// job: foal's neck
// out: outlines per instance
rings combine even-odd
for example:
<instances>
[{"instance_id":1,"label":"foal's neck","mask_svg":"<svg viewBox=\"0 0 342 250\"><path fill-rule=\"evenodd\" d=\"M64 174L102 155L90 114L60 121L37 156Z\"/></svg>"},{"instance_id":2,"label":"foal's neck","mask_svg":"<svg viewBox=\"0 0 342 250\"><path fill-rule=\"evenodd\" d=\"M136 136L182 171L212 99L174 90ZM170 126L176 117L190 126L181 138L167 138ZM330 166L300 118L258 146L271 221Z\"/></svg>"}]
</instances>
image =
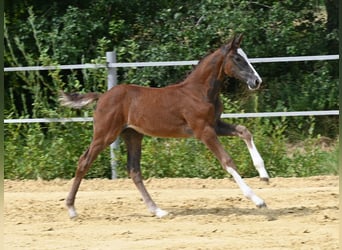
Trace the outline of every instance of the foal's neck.
<instances>
[{"instance_id":1,"label":"foal's neck","mask_svg":"<svg viewBox=\"0 0 342 250\"><path fill-rule=\"evenodd\" d=\"M222 80L223 75L221 71L221 67L224 59L224 56L220 48L214 52L210 54L200 61L200 62L194 70L189 76L188 78L194 78L198 81L201 81L201 83L205 83L205 82L209 77L212 79L218 80Z\"/></svg>"},{"instance_id":2,"label":"foal's neck","mask_svg":"<svg viewBox=\"0 0 342 250\"><path fill-rule=\"evenodd\" d=\"M194 90L199 91L209 99L207 100L214 102L218 97L221 85L224 75L222 71L222 65L224 58L224 56L220 48L214 52L203 59L200 62L191 74L185 79L184 84L191 86Z\"/></svg>"}]
</instances>

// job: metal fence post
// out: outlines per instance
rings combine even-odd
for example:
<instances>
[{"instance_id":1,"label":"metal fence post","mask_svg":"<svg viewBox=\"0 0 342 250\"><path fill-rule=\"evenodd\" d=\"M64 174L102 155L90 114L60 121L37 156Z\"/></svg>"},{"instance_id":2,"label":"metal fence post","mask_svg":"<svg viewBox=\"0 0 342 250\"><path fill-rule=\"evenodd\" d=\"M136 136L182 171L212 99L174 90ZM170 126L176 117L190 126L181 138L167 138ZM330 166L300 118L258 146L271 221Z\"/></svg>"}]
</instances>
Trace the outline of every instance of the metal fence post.
<instances>
[{"instance_id":1,"label":"metal fence post","mask_svg":"<svg viewBox=\"0 0 342 250\"><path fill-rule=\"evenodd\" d=\"M106 58L108 75L107 77L108 83L107 88L108 90L117 85L117 69L113 67L109 67L108 64L111 63L116 63L116 55L115 51L110 51L112 52L106 52ZM119 138L117 138L110 146L111 169L112 179L116 179L117 177L117 173L116 169L117 165L117 161L115 155L115 150L118 149L119 145Z\"/></svg>"}]
</instances>

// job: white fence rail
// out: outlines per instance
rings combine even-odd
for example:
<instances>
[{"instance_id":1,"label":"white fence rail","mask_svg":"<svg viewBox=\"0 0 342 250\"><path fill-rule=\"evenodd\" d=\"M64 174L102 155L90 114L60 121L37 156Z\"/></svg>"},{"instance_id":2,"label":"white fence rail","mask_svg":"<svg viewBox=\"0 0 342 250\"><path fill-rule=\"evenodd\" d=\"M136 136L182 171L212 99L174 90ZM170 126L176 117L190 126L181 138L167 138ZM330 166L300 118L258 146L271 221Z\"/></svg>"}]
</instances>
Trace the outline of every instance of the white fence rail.
<instances>
[{"instance_id":1,"label":"white fence rail","mask_svg":"<svg viewBox=\"0 0 342 250\"><path fill-rule=\"evenodd\" d=\"M240 113L222 114L220 118L245 118L268 117L283 117L306 116L322 116L339 115L339 110L326 110L324 111L305 111L283 112L270 112L248 113ZM10 124L17 123L49 123L58 122L62 123L71 122L92 122L94 118L90 117L75 117L71 118L40 118L24 119L26 118L18 119L4 119L4 123Z\"/></svg>"},{"instance_id":2,"label":"white fence rail","mask_svg":"<svg viewBox=\"0 0 342 250\"><path fill-rule=\"evenodd\" d=\"M135 67L144 67L167 66L179 66L194 65L198 64L199 60L194 60L192 61L171 61L149 62L122 63L93 64L82 64L70 65L48 66L38 66L16 67L10 67L4 68L4 72L25 71L53 70L78 69L93 69L106 68ZM319 55L317 56L308 56L286 57L282 57L260 58L254 58L249 59L251 63L255 63L288 62L309 61L330 60L338 60L340 55Z\"/></svg>"}]
</instances>

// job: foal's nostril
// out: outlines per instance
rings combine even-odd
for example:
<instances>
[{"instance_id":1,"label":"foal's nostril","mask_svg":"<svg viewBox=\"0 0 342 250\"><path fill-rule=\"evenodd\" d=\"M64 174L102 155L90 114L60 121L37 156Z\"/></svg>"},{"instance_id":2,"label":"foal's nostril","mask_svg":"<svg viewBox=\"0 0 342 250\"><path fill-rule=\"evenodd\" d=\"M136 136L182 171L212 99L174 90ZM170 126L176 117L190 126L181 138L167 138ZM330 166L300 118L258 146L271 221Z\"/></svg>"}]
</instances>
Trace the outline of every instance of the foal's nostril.
<instances>
[{"instance_id":1,"label":"foal's nostril","mask_svg":"<svg viewBox=\"0 0 342 250\"><path fill-rule=\"evenodd\" d=\"M256 80L256 84L259 85L262 83L262 79L261 78L257 78Z\"/></svg>"},{"instance_id":2,"label":"foal's nostril","mask_svg":"<svg viewBox=\"0 0 342 250\"><path fill-rule=\"evenodd\" d=\"M259 88L261 84L262 81L261 78L257 77L259 78L252 79L254 80L247 81L248 88L252 90L255 90Z\"/></svg>"},{"instance_id":3,"label":"foal's nostril","mask_svg":"<svg viewBox=\"0 0 342 250\"><path fill-rule=\"evenodd\" d=\"M255 83L256 87L255 88L257 89L261 86L262 80L259 76L256 80L256 85Z\"/></svg>"},{"instance_id":4,"label":"foal's nostril","mask_svg":"<svg viewBox=\"0 0 342 250\"><path fill-rule=\"evenodd\" d=\"M248 88L252 90L257 88L258 86L256 83L256 81L249 81L251 82L247 82Z\"/></svg>"}]
</instances>

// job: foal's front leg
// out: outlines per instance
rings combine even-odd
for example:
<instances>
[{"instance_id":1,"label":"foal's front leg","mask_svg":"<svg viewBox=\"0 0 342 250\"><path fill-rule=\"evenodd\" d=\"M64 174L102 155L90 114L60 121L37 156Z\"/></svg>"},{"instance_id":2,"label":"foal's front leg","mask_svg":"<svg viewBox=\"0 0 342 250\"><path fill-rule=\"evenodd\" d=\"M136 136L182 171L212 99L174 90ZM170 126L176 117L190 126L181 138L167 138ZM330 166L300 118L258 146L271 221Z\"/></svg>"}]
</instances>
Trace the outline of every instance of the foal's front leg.
<instances>
[{"instance_id":1,"label":"foal's front leg","mask_svg":"<svg viewBox=\"0 0 342 250\"><path fill-rule=\"evenodd\" d=\"M269 176L267 172L265 167L264 162L256 147L254 143L253 137L252 135L247 128L241 125L232 125L224 122L220 120L218 120L216 128L215 128L217 135L222 136L238 136L244 140L246 144L250 154L252 158L253 164L258 172L260 177L260 180L268 182L269 180Z\"/></svg>"},{"instance_id":2,"label":"foal's front leg","mask_svg":"<svg viewBox=\"0 0 342 250\"><path fill-rule=\"evenodd\" d=\"M243 192L244 196L253 201L254 204L259 208L266 207L266 203L261 198L257 196L251 188L246 184L237 171L236 166L232 159L229 155L224 149L217 137L215 130L208 125L202 132L199 136L199 138L214 154L220 162L223 168L230 174L231 174L235 181L238 185L242 192Z\"/></svg>"}]
</instances>

